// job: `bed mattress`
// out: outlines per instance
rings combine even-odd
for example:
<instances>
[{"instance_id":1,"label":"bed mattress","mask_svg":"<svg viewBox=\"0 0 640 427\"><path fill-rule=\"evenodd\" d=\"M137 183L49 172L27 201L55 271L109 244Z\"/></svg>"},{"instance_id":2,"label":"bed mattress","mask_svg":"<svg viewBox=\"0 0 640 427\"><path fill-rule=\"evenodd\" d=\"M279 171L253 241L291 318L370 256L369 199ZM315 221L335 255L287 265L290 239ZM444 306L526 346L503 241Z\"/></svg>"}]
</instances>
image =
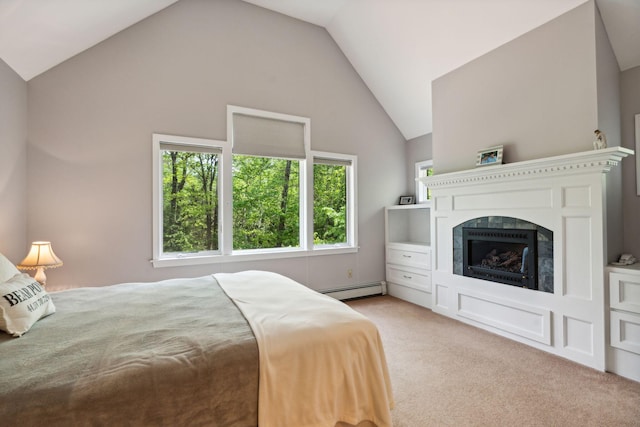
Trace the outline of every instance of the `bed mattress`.
<instances>
[{"instance_id":1,"label":"bed mattress","mask_svg":"<svg viewBox=\"0 0 640 427\"><path fill-rule=\"evenodd\" d=\"M249 426L257 425L259 358L256 340L246 320L211 275L199 278L170 280L153 283L135 283L96 288L85 288L51 293L58 312L37 322L28 333L18 339L0 333L0 420L16 426L87 426L94 425Z\"/></svg>"}]
</instances>

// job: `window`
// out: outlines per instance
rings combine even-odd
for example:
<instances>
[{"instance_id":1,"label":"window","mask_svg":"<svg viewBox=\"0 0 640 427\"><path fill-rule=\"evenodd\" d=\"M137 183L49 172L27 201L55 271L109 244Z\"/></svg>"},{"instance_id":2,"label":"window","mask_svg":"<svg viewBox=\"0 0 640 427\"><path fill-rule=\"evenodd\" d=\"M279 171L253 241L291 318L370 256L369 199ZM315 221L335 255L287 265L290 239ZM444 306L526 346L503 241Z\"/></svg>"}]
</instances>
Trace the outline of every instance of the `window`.
<instances>
[{"instance_id":1,"label":"window","mask_svg":"<svg viewBox=\"0 0 640 427\"><path fill-rule=\"evenodd\" d=\"M433 175L433 160L428 160L426 161L416 162L415 166L415 170L416 186L417 203L424 203L431 199L431 192L424 183L418 179L421 178Z\"/></svg>"},{"instance_id":2,"label":"window","mask_svg":"<svg viewBox=\"0 0 640 427\"><path fill-rule=\"evenodd\" d=\"M310 151L310 120L306 118L232 106L228 106L228 141L221 141L153 134L154 211L153 266L173 266L228 261L274 258L357 251L356 211L356 157L351 155Z\"/></svg>"},{"instance_id":3,"label":"window","mask_svg":"<svg viewBox=\"0 0 640 427\"><path fill-rule=\"evenodd\" d=\"M300 248L300 210L299 206L300 162L295 160L233 154L233 250L280 248L285 247Z\"/></svg>"},{"instance_id":4,"label":"window","mask_svg":"<svg viewBox=\"0 0 640 427\"><path fill-rule=\"evenodd\" d=\"M310 120L306 118L239 107L228 106L229 138L232 142L233 162L233 250L274 250L282 248L299 249L305 246L304 222L306 185L307 179L304 173L306 158L309 151L309 132Z\"/></svg>"},{"instance_id":5,"label":"window","mask_svg":"<svg viewBox=\"0 0 640 427\"><path fill-rule=\"evenodd\" d=\"M355 186L355 176L353 172L356 160L355 156L341 155L329 153L313 152L313 192L314 196L313 203L313 237L314 245L318 247L348 245L355 241L353 225L355 213L355 204L352 197L352 190Z\"/></svg>"},{"instance_id":6,"label":"window","mask_svg":"<svg viewBox=\"0 0 640 427\"><path fill-rule=\"evenodd\" d=\"M165 135L154 135L154 199L154 259L170 256L181 256L185 254L201 256L219 253L220 248L219 229L219 208L220 196L219 192L220 170L225 142L193 138L176 137Z\"/></svg>"}]
</instances>

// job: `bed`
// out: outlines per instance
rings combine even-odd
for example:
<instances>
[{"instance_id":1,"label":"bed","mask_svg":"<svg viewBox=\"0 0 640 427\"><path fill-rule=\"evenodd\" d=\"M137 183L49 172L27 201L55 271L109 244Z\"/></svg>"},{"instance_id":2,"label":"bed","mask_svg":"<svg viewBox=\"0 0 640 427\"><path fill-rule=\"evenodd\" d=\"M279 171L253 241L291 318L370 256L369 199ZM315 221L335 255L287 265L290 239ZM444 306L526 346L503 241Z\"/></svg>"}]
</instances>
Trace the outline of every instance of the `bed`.
<instances>
[{"instance_id":1,"label":"bed","mask_svg":"<svg viewBox=\"0 0 640 427\"><path fill-rule=\"evenodd\" d=\"M324 427L362 424L382 427L391 425L392 392L384 352L377 329L373 323L344 304L278 274L260 271L246 271L185 279L174 279L151 283L131 283L95 288L83 288L49 293L56 312L40 319L18 339L0 331L0 421L22 426L124 425Z\"/></svg>"}]
</instances>

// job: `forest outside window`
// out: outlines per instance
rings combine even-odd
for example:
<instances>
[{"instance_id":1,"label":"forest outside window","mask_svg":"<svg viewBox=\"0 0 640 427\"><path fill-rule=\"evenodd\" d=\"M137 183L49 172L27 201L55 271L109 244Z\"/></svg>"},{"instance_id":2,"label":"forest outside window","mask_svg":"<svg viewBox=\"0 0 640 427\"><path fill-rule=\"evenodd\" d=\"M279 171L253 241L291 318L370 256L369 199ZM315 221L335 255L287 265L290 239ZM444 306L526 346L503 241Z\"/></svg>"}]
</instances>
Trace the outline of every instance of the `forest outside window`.
<instances>
[{"instance_id":1,"label":"forest outside window","mask_svg":"<svg viewBox=\"0 0 640 427\"><path fill-rule=\"evenodd\" d=\"M310 119L238 107L228 106L228 142L154 134L154 227L153 266L172 266L335 253L354 252L357 247L356 210L356 156L310 151Z\"/></svg>"},{"instance_id":2,"label":"forest outside window","mask_svg":"<svg viewBox=\"0 0 640 427\"><path fill-rule=\"evenodd\" d=\"M278 248L300 248L300 161L293 159L283 159L233 154L233 250L256 250Z\"/></svg>"},{"instance_id":3,"label":"forest outside window","mask_svg":"<svg viewBox=\"0 0 640 427\"><path fill-rule=\"evenodd\" d=\"M219 217L220 189L219 183L223 152L227 143L223 141L161 135L153 135L154 165L154 239L154 260L177 257L201 257L215 255L220 253Z\"/></svg>"},{"instance_id":4,"label":"forest outside window","mask_svg":"<svg viewBox=\"0 0 640 427\"><path fill-rule=\"evenodd\" d=\"M355 202L353 196L353 190L355 186L355 171L356 156L340 155L333 153L313 152L313 191L314 197L313 208L313 237L314 245L319 248L341 246L351 246L355 240Z\"/></svg>"}]
</instances>

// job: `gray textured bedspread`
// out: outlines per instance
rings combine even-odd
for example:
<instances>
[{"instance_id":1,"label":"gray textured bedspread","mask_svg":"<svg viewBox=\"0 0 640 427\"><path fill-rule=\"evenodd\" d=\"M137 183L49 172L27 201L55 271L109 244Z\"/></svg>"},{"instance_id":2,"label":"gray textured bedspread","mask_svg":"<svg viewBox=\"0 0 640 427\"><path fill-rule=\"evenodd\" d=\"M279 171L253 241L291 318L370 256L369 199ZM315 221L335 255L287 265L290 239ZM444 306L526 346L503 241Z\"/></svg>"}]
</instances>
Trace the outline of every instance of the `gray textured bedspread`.
<instances>
[{"instance_id":1,"label":"gray textured bedspread","mask_svg":"<svg viewBox=\"0 0 640 427\"><path fill-rule=\"evenodd\" d=\"M178 279L146 284L124 284L99 288L87 288L51 293L57 312L37 322L29 332L17 339L0 332L0 424L11 426L134 426L138 425L169 426L257 426L259 362L258 348L253 334L245 319L211 276L192 279Z\"/></svg>"}]
</instances>

